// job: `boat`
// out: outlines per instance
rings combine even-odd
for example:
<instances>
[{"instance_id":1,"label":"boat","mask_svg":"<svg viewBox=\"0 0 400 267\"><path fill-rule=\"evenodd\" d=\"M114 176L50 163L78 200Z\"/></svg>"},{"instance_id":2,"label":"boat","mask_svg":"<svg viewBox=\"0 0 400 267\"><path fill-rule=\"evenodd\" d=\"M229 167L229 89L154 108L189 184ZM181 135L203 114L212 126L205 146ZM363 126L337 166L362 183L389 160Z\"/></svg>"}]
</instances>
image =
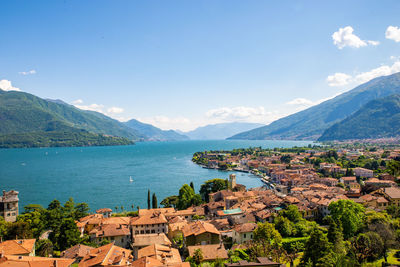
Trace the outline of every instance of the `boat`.
<instances>
[{"instance_id":1,"label":"boat","mask_svg":"<svg viewBox=\"0 0 400 267\"><path fill-rule=\"evenodd\" d=\"M131 175L129 181L132 182L133 182L132 176Z\"/></svg>"}]
</instances>

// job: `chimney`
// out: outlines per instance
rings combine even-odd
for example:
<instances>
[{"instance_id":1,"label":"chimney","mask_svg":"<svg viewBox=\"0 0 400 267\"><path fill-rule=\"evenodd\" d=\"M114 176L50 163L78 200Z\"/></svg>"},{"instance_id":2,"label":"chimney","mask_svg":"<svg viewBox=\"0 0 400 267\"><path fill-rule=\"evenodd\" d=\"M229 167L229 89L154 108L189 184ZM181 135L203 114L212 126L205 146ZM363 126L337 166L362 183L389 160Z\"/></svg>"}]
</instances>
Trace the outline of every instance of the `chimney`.
<instances>
[{"instance_id":1,"label":"chimney","mask_svg":"<svg viewBox=\"0 0 400 267\"><path fill-rule=\"evenodd\" d=\"M5 189L4 191L3 189L3 195L5 198L6 193Z\"/></svg>"}]
</instances>

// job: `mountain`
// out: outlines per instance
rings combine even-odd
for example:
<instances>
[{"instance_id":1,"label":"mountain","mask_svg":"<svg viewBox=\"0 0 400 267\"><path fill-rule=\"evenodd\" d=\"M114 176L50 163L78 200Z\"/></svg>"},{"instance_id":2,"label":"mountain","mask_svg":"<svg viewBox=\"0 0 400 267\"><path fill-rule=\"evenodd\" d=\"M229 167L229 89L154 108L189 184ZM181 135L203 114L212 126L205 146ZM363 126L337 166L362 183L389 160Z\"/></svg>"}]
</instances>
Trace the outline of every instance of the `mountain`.
<instances>
[{"instance_id":1,"label":"mountain","mask_svg":"<svg viewBox=\"0 0 400 267\"><path fill-rule=\"evenodd\" d=\"M273 122L269 125L252 130L240 133L229 138L230 139L249 139L253 140L278 139L307 140L314 140L319 138L325 130L358 110L369 101L391 95L400 93L400 72L389 76L384 76L376 78L355 88L332 99L326 101L320 104L278 120Z\"/></svg>"},{"instance_id":2,"label":"mountain","mask_svg":"<svg viewBox=\"0 0 400 267\"><path fill-rule=\"evenodd\" d=\"M335 124L326 130L318 140L320 141L337 140L362 139L370 139L400 136L400 95L394 95L374 100L369 102L356 112L340 122Z\"/></svg>"},{"instance_id":3,"label":"mountain","mask_svg":"<svg viewBox=\"0 0 400 267\"><path fill-rule=\"evenodd\" d=\"M37 140L42 136L46 136L51 139L47 133L52 132L56 136L63 136L61 133L65 132L74 133L75 138L66 142L69 144L79 142L80 138L87 140L87 145L105 143L101 140L104 136L112 137L127 138L121 143L132 143L131 140L139 140L145 137L142 134L126 126L120 122L97 112L81 110L71 105L58 101L49 101L24 92L8 91L0 90L0 133L3 143L10 139L15 140L15 134L28 141L33 141L37 144L41 143ZM106 139L106 143L115 139ZM49 144L46 140L44 143ZM117 143L120 143L120 138Z\"/></svg>"},{"instance_id":4,"label":"mountain","mask_svg":"<svg viewBox=\"0 0 400 267\"><path fill-rule=\"evenodd\" d=\"M146 124L138 121L134 119L124 123L125 125L146 136L146 138L150 141L174 141L187 140L190 139L186 136L176 132L172 130L162 130L150 124Z\"/></svg>"},{"instance_id":5,"label":"mountain","mask_svg":"<svg viewBox=\"0 0 400 267\"><path fill-rule=\"evenodd\" d=\"M191 139L198 140L213 140L225 139L229 137L238 133L259 127L263 125L263 124L256 123L234 122L231 123L224 123L202 126L204 127L199 127L192 131L187 132L183 133Z\"/></svg>"}]
</instances>

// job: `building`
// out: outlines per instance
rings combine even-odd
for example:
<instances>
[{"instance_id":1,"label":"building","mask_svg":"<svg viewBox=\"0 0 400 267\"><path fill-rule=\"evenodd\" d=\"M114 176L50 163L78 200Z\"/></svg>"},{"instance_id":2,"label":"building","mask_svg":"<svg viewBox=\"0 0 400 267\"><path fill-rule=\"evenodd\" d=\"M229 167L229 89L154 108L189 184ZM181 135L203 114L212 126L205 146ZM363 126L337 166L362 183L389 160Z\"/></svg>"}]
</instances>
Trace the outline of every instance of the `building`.
<instances>
[{"instance_id":1,"label":"building","mask_svg":"<svg viewBox=\"0 0 400 267\"><path fill-rule=\"evenodd\" d=\"M220 233L215 226L209 223L201 221L197 221L189 224L185 226L182 230L185 245L188 246L202 245L211 244L220 244Z\"/></svg>"},{"instance_id":2,"label":"building","mask_svg":"<svg viewBox=\"0 0 400 267\"><path fill-rule=\"evenodd\" d=\"M258 257L256 260L256 262L250 262L243 260L240 261L236 263L225 263L225 266L228 267L234 267L239 266L248 267L252 266L263 267L285 267L286 265L271 261L271 260L265 257Z\"/></svg>"},{"instance_id":3,"label":"building","mask_svg":"<svg viewBox=\"0 0 400 267\"><path fill-rule=\"evenodd\" d=\"M385 188L382 188L382 191L385 196L389 201L389 205L391 205L400 206L400 189L395 187L389 187Z\"/></svg>"},{"instance_id":4,"label":"building","mask_svg":"<svg viewBox=\"0 0 400 267\"><path fill-rule=\"evenodd\" d=\"M18 239L14 240L8 240L1 243L0 244L0 253L2 253L5 255L9 255L30 256L35 256L35 245L36 239Z\"/></svg>"},{"instance_id":5,"label":"building","mask_svg":"<svg viewBox=\"0 0 400 267\"><path fill-rule=\"evenodd\" d=\"M146 257L150 257L158 260L165 265L170 264L176 263L180 263L182 262L180 254L178 250L179 249L171 248L170 246L166 246L154 244L143 248L138 251L138 258Z\"/></svg>"},{"instance_id":6,"label":"building","mask_svg":"<svg viewBox=\"0 0 400 267\"><path fill-rule=\"evenodd\" d=\"M203 261L212 261L218 259L228 259L228 254L223 244L222 243L218 244L211 244L205 245L189 246L188 248L189 254L192 258L196 250L201 250L203 257Z\"/></svg>"},{"instance_id":7,"label":"building","mask_svg":"<svg viewBox=\"0 0 400 267\"><path fill-rule=\"evenodd\" d=\"M103 224L93 229L89 232L90 240L99 245L104 241L108 241L112 242L116 245L125 248L129 248L130 243L131 239L131 232L128 225L116 224Z\"/></svg>"},{"instance_id":8,"label":"building","mask_svg":"<svg viewBox=\"0 0 400 267\"><path fill-rule=\"evenodd\" d=\"M168 232L168 222L165 216L161 212L157 211L155 211L155 212L141 216L131 218L131 222L130 223L132 231L132 235L145 234L163 233L167 234Z\"/></svg>"},{"instance_id":9,"label":"building","mask_svg":"<svg viewBox=\"0 0 400 267\"><path fill-rule=\"evenodd\" d=\"M245 224L240 224L235 226L233 229L232 235L233 243L236 244L241 244L245 242L253 239L253 233L254 229L258 226L254 223L243 223Z\"/></svg>"},{"instance_id":10,"label":"building","mask_svg":"<svg viewBox=\"0 0 400 267\"><path fill-rule=\"evenodd\" d=\"M374 176L374 175L373 171L368 169L357 167L358 168L354 168L354 173L357 177L361 177L370 178Z\"/></svg>"},{"instance_id":11,"label":"building","mask_svg":"<svg viewBox=\"0 0 400 267\"><path fill-rule=\"evenodd\" d=\"M351 183L356 183L357 181L356 177L354 176L350 176L352 177L342 177L340 178L340 182L346 186L347 186Z\"/></svg>"},{"instance_id":12,"label":"building","mask_svg":"<svg viewBox=\"0 0 400 267\"><path fill-rule=\"evenodd\" d=\"M3 194L0 198L0 215L4 218L6 222L15 222L19 213L19 211L18 204L19 200L18 196L19 192L12 190L7 192L3 189Z\"/></svg>"},{"instance_id":13,"label":"building","mask_svg":"<svg viewBox=\"0 0 400 267\"><path fill-rule=\"evenodd\" d=\"M133 238L131 246L133 249L133 254L136 260L139 258L138 251L143 248L153 245L171 246L172 244L170 240L168 238L164 233L159 233L155 234L144 234L134 235Z\"/></svg>"},{"instance_id":14,"label":"building","mask_svg":"<svg viewBox=\"0 0 400 267\"><path fill-rule=\"evenodd\" d=\"M103 246L92 249L89 254L82 258L82 259L78 265L78 267L107 266L129 266L133 260L130 250L126 249L116 246L112 243Z\"/></svg>"},{"instance_id":15,"label":"building","mask_svg":"<svg viewBox=\"0 0 400 267\"><path fill-rule=\"evenodd\" d=\"M92 249L94 249L93 247L87 246L80 244L78 244L74 246L62 252L61 252L60 256L61 258L74 259L74 263L78 263L88 254L89 254Z\"/></svg>"},{"instance_id":16,"label":"building","mask_svg":"<svg viewBox=\"0 0 400 267\"><path fill-rule=\"evenodd\" d=\"M98 214L102 214L104 218L108 218L111 217L112 211L112 209L108 208L104 208L96 210L97 215Z\"/></svg>"},{"instance_id":17,"label":"building","mask_svg":"<svg viewBox=\"0 0 400 267\"><path fill-rule=\"evenodd\" d=\"M234 189L236 186L236 175L234 174L230 174L229 177L229 182L228 186L229 184L229 189Z\"/></svg>"},{"instance_id":18,"label":"building","mask_svg":"<svg viewBox=\"0 0 400 267\"><path fill-rule=\"evenodd\" d=\"M66 259L54 258L42 257L26 256L8 255L4 255L0 253L0 267L68 267L72 266L74 259Z\"/></svg>"}]
</instances>

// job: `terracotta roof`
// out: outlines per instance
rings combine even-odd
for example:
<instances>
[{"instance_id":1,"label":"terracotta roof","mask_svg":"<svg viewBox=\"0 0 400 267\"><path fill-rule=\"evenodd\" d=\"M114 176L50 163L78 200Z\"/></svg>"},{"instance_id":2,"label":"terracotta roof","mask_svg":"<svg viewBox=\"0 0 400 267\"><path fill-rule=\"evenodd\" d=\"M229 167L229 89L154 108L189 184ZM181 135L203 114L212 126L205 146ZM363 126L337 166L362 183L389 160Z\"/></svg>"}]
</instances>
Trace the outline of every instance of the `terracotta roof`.
<instances>
[{"instance_id":1,"label":"terracotta roof","mask_svg":"<svg viewBox=\"0 0 400 267\"><path fill-rule=\"evenodd\" d=\"M150 257L156 259L160 261L164 264L173 263L178 263L182 262L178 249L172 248L168 246L154 244L149 246L148 246L138 250L138 258L146 257Z\"/></svg>"},{"instance_id":2,"label":"terracotta roof","mask_svg":"<svg viewBox=\"0 0 400 267\"><path fill-rule=\"evenodd\" d=\"M74 259L68 259L52 258L42 257L22 256L8 255L0 258L0 267L36 267L69 267L74 261Z\"/></svg>"},{"instance_id":3,"label":"terracotta roof","mask_svg":"<svg viewBox=\"0 0 400 267\"><path fill-rule=\"evenodd\" d=\"M15 240L8 240L1 243L0 244L0 252L3 252L4 255L19 255L28 254L32 252L33 252L36 239L19 239Z\"/></svg>"},{"instance_id":4,"label":"terracotta roof","mask_svg":"<svg viewBox=\"0 0 400 267\"><path fill-rule=\"evenodd\" d=\"M227 251L225 249L223 244L222 243L220 244L199 245L197 246L188 246L189 255L192 257L197 249L199 249L202 251L203 259L206 260L224 259L227 259L228 257Z\"/></svg>"},{"instance_id":5,"label":"terracotta roof","mask_svg":"<svg viewBox=\"0 0 400 267\"><path fill-rule=\"evenodd\" d=\"M183 235L186 237L192 235L199 235L206 232L217 234L219 235L220 233L215 227L215 226L209 223L201 221L197 221L189 224L182 229Z\"/></svg>"},{"instance_id":6,"label":"terracotta roof","mask_svg":"<svg viewBox=\"0 0 400 267\"><path fill-rule=\"evenodd\" d=\"M131 218L132 217L108 217L110 218L106 218L102 219L101 224L116 224L129 225Z\"/></svg>"},{"instance_id":7,"label":"terracotta roof","mask_svg":"<svg viewBox=\"0 0 400 267\"><path fill-rule=\"evenodd\" d=\"M163 214L167 213L171 213L175 211L175 209L173 208L160 208L156 209L139 209L139 216L150 215L151 215L156 212Z\"/></svg>"},{"instance_id":8,"label":"terracotta roof","mask_svg":"<svg viewBox=\"0 0 400 267\"><path fill-rule=\"evenodd\" d=\"M150 267L161 266L162 264L159 260L149 257L142 257L137 260L133 262L132 262L131 266L134 267Z\"/></svg>"},{"instance_id":9,"label":"terracotta roof","mask_svg":"<svg viewBox=\"0 0 400 267\"><path fill-rule=\"evenodd\" d=\"M136 217L136 219L131 219L130 225L143 225L160 224L164 224L168 222L163 214L155 212L155 213L143 215L143 216Z\"/></svg>"},{"instance_id":10,"label":"terracotta roof","mask_svg":"<svg viewBox=\"0 0 400 267\"><path fill-rule=\"evenodd\" d=\"M351 181L356 180L356 177L354 176L350 176L352 177L343 177L339 178L345 181Z\"/></svg>"},{"instance_id":11,"label":"terracotta roof","mask_svg":"<svg viewBox=\"0 0 400 267\"><path fill-rule=\"evenodd\" d=\"M258 226L254 223L243 223L245 224L240 224L235 226L234 229L235 231L239 233L251 232Z\"/></svg>"},{"instance_id":12,"label":"terracotta roof","mask_svg":"<svg viewBox=\"0 0 400 267\"><path fill-rule=\"evenodd\" d=\"M133 239L132 246L142 247L147 246L154 244L165 245L171 245L171 242L164 233L159 233L161 234L156 233L154 234L144 234L134 235Z\"/></svg>"},{"instance_id":13,"label":"terracotta roof","mask_svg":"<svg viewBox=\"0 0 400 267\"><path fill-rule=\"evenodd\" d=\"M81 261L78 266L80 267L101 266L111 266L119 264L120 265L128 265L128 263L132 261L133 258L130 250L126 249L116 246L112 243L111 243L104 246L97 248L92 249L89 254L86 255Z\"/></svg>"},{"instance_id":14,"label":"terracotta roof","mask_svg":"<svg viewBox=\"0 0 400 267\"><path fill-rule=\"evenodd\" d=\"M78 258L82 258L88 254L93 248L94 247L87 246L80 244L78 244L62 252L61 253L60 257L65 258L75 259Z\"/></svg>"},{"instance_id":15,"label":"terracotta roof","mask_svg":"<svg viewBox=\"0 0 400 267\"><path fill-rule=\"evenodd\" d=\"M103 213L112 212L112 209L108 208L104 208L96 210L96 213Z\"/></svg>"},{"instance_id":16,"label":"terracotta roof","mask_svg":"<svg viewBox=\"0 0 400 267\"><path fill-rule=\"evenodd\" d=\"M127 236L131 234L130 231L129 226L125 225L109 224L105 224L107 225L102 225L98 226L90 231L89 233L90 235L94 235L96 237L103 237L122 236Z\"/></svg>"},{"instance_id":17,"label":"terracotta roof","mask_svg":"<svg viewBox=\"0 0 400 267\"><path fill-rule=\"evenodd\" d=\"M390 198L395 199L399 199L400 197L400 189L398 188L392 187L388 187L390 188L384 188L384 191Z\"/></svg>"}]
</instances>

